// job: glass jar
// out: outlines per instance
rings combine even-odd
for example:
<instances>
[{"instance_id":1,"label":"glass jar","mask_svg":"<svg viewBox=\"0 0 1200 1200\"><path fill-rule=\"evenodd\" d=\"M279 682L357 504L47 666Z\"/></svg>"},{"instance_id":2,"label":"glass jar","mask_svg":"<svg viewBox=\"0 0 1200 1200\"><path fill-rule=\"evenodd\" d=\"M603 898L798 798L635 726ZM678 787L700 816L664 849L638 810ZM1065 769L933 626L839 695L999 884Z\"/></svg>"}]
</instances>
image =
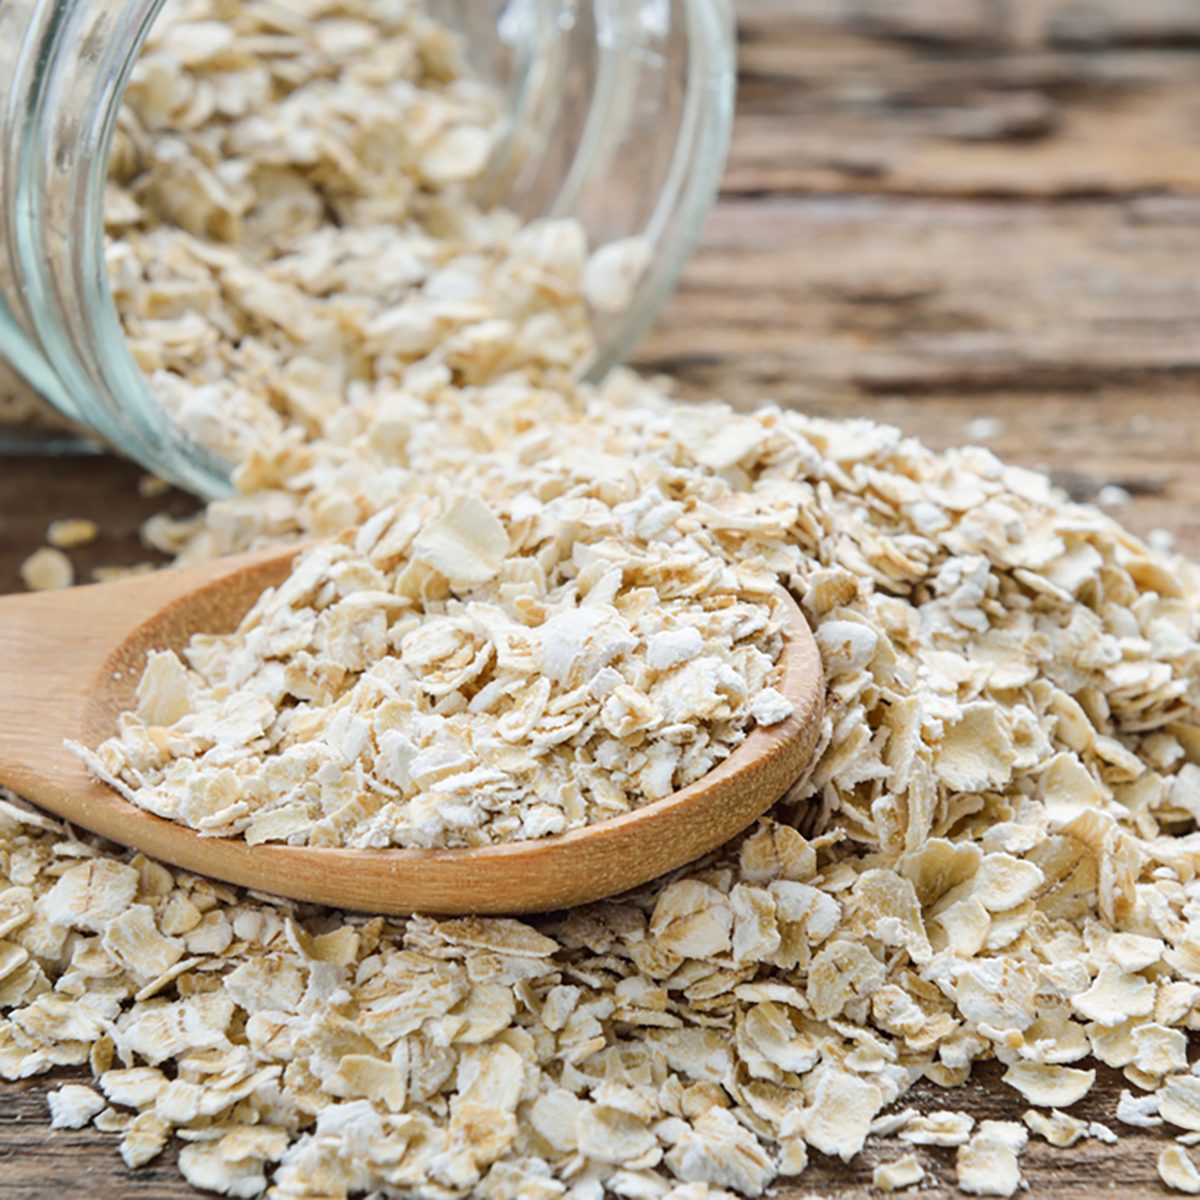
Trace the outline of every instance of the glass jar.
<instances>
[{"instance_id":1,"label":"glass jar","mask_svg":"<svg viewBox=\"0 0 1200 1200\"><path fill-rule=\"evenodd\" d=\"M587 372L597 378L628 354L671 293L717 190L728 146L735 80L733 22L728 0L428 0L430 14L460 35L472 70L498 91L504 115L502 135L479 185L479 201L506 206L522 217L573 216L582 222L593 247L642 238L646 264L628 303L618 311L591 314L598 351ZM1 0L0 86L5 104L0 139L0 420L33 392L78 430L89 431L148 469L207 498L228 492L230 465L186 437L155 402L127 345L106 277L103 208L109 149L124 90L140 47L165 0Z\"/></svg>"}]
</instances>

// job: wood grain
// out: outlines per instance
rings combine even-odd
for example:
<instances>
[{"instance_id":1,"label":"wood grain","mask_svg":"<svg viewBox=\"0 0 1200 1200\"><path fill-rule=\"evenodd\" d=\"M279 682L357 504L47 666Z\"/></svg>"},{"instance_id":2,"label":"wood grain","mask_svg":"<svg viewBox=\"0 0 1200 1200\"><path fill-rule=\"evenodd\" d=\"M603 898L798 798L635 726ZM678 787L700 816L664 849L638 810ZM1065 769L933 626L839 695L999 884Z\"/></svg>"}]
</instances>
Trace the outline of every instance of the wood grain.
<instances>
[{"instance_id":1,"label":"wood grain","mask_svg":"<svg viewBox=\"0 0 1200 1200\"><path fill-rule=\"evenodd\" d=\"M1138 531L1165 530L1200 557L1200 17L1196 0L737 0L743 44L740 112L725 192L680 292L639 354L643 365L677 372L685 395L719 394L743 406L765 395L819 414L873 415L941 447L979 438L1007 459L1049 470L1075 497L1089 499L1110 482L1133 494L1121 518ZM104 524L103 542L75 556L81 567L145 558L135 528L162 503L136 497L136 470L103 458L62 465L15 458L0 461L0 590L18 588L17 566L56 516L94 515ZM51 1079L0 1087L0 1200L39 1200L52 1193L175 1200L195 1195L172 1170L173 1150L139 1173L126 1173L109 1139L95 1133L49 1133L43 1097ZM1104 1069L1078 1115L1112 1123L1123 1139L1113 1148L1089 1140L1063 1152L1033 1141L1021 1158L1029 1196L1038 1200L1162 1197L1153 1165L1164 1136L1114 1123L1122 1076ZM964 1107L978 1116L1018 1120L1024 1106L989 1065L952 1093L921 1083L906 1100L921 1108ZM819 1156L787 1197L865 1198L873 1164L900 1154L894 1143L869 1148L850 1168ZM920 1196L953 1197L953 1151L917 1151L938 1182Z\"/></svg>"},{"instance_id":2,"label":"wood grain","mask_svg":"<svg viewBox=\"0 0 1200 1200\"><path fill-rule=\"evenodd\" d=\"M44 1091L65 1081L88 1082L87 1072L64 1068L48 1076L4 1086L0 1123L0 1200L44 1200L53 1194L102 1200L195 1200L197 1193L180 1179L174 1165L179 1147L171 1144L160 1158L134 1172L126 1171L116 1152L114 1140L90 1131L50 1131L46 1125ZM1019 1195L1034 1200L1156 1200L1172 1195L1158 1181L1152 1164L1169 1137L1158 1130L1134 1129L1116 1124L1112 1111L1124 1080L1118 1072L1101 1067L1096 1088L1071 1111L1082 1119L1108 1122L1121 1134L1119 1145L1109 1145L1090 1139L1063 1150L1033 1138L1021 1156L1022 1171L1030 1187ZM873 1168L913 1151L928 1175L919 1188L901 1194L928 1200L962 1200L955 1186L954 1149L910 1147L896 1141L872 1139L852 1165L813 1151L808 1169L799 1181L782 1180L772 1194L778 1200L878 1200L881 1193L870 1186ZM978 1119L1019 1120L1026 1107L1017 1095L999 1080L1003 1070L992 1062L978 1068L969 1083L951 1091L920 1081L905 1098L902 1105L926 1112L947 1108L971 1112Z\"/></svg>"}]
</instances>

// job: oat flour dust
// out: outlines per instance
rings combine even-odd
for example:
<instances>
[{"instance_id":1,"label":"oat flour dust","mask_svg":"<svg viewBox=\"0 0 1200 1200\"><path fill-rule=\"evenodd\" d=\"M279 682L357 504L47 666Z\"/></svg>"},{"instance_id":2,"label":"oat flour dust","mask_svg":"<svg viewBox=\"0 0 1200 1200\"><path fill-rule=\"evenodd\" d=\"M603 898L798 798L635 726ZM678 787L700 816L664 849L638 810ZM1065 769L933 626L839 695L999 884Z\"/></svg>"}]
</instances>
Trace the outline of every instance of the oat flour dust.
<instances>
[{"instance_id":1,"label":"oat flour dust","mask_svg":"<svg viewBox=\"0 0 1200 1200\"><path fill-rule=\"evenodd\" d=\"M236 461L236 493L189 522L151 521L148 537L187 561L304 535L326 540L239 633L151 663L138 708L99 760L138 799L199 827L248 837L414 844L543 833L657 795L725 752L748 723L773 719L774 586L791 589L817 632L830 688L824 738L809 774L769 817L709 858L622 898L528 921L361 917L254 896L96 844L6 796L0 808L0 1077L83 1067L49 1097L55 1126L112 1131L132 1169L174 1144L186 1180L228 1196L705 1200L803 1181L810 1152L853 1161L871 1134L894 1146L873 1176L881 1192L920 1184L931 1147L955 1147L959 1187L968 1194L1014 1195L1029 1138L1062 1147L1152 1124L1172 1131L1158 1169L1170 1187L1200 1192L1188 1146L1200 1132L1200 1075L1189 1069L1188 1032L1200 1023L1200 574L979 448L936 454L885 426L675 403L667 385L619 372L598 387L577 382L590 353L589 312L615 305L636 278L637 254L592 246L571 221L522 223L468 200L494 136L490 96L459 73L451 39L405 0L205 3L174 3L135 70L114 153L109 201L110 271L124 326L156 393L186 428ZM947 1089L943 1110L918 1115L903 1100L917 1079L953 1087L989 1058L1002 1062L1014 1119L974 1123ZM1095 1081L1094 1059L1123 1071L1129 1086L1103 1124L1071 1115ZM251 795L238 773L248 756L272 769L270 786ZM559 781L548 800L535 783L543 766Z\"/></svg>"}]
</instances>

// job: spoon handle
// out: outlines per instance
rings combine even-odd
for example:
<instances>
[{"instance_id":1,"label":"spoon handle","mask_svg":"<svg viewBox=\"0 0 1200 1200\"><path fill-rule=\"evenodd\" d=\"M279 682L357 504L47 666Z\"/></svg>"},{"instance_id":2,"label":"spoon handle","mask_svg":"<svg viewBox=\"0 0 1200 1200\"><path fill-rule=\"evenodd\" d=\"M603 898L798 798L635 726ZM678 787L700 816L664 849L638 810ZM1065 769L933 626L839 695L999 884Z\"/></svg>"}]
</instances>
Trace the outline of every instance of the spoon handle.
<instances>
[{"instance_id":1,"label":"spoon handle","mask_svg":"<svg viewBox=\"0 0 1200 1200\"><path fill-rule=\"evenodd\" d=\"M147 648L136 635L140 626L154 619L156 645L182 645L194 627L197 608L189 603L189 621L172 630L171 611L186 598L210 596L214 629L231 627L223 612L241 614L265 584L262 575L252 569L277 559L282 573L296 549L274 549L181 568L171 568L117 582L0 597L0 784L64 816L72 817L71 792L87 779L81 764L62 747L65 737L86 741L96 717L107 717L108 733L116 712L96 713L98 694L112 695L114 683L132 699Z\"/></svg>"}]
</instances>

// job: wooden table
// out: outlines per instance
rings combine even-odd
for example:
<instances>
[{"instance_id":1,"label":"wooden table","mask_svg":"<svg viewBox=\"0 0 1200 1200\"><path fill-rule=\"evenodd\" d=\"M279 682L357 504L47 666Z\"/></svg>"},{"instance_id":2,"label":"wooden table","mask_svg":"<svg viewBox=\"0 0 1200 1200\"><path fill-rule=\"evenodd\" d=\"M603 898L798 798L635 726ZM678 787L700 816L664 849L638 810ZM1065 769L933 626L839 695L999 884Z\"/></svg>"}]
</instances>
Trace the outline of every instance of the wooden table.
<instances>
[{"instance_id":1,"label":"wooden table","mask_svg":"<svg viewBox=\"0 0 1200 1200\"><path fill-rule=\"evenodd\" d=\"M717 394L746 407L764 396L823 415L867 415L896 424L938 446L982 440L1004 458L1048 470L1075 497L1088 500L1113 483L1132 497L1119 515L1138 532L1165 531L1183 551L1200 556L1200 5L1194 0L739 0L743 71L739 120L724 194L680 292L639 354L642 366L678 375L687 395ZM0 591L19 586L17 568L55 517L90 515L104 526L101 542L75 555L82 576L96 566L143 560L136 528L164 502L136 495L137 470L108 458L51 463L18 457L0 460ZM50 1195L171 1199L194 1195L175 1174L170 1153L133 1176L123 1171L112 1140L93 1133L50 1133L43 1098L51 1079L0 1087L0 1200L32 1200ZM1021 1159L1032 1197L1166 1196L1153 1167L1162 1138L1120 1126L1117 1148L1090 1141L1061 1152L1034 1140ZM874 1164L900 1155L893 1143L871 1147L849 1168L819 1156L790 1197L863 1196ZM954 1094L920 1086L908 1100L921 1108L964 1107L977 1114L1018 1119L1023 1107L988 1067ZM1102 1070L1100 1083L1075 1113L1112 1123L1120 1075ZM918 1150L938 1184L920 1196L953 1196L953 1151Z\"/></svg>"}]
</instances>

